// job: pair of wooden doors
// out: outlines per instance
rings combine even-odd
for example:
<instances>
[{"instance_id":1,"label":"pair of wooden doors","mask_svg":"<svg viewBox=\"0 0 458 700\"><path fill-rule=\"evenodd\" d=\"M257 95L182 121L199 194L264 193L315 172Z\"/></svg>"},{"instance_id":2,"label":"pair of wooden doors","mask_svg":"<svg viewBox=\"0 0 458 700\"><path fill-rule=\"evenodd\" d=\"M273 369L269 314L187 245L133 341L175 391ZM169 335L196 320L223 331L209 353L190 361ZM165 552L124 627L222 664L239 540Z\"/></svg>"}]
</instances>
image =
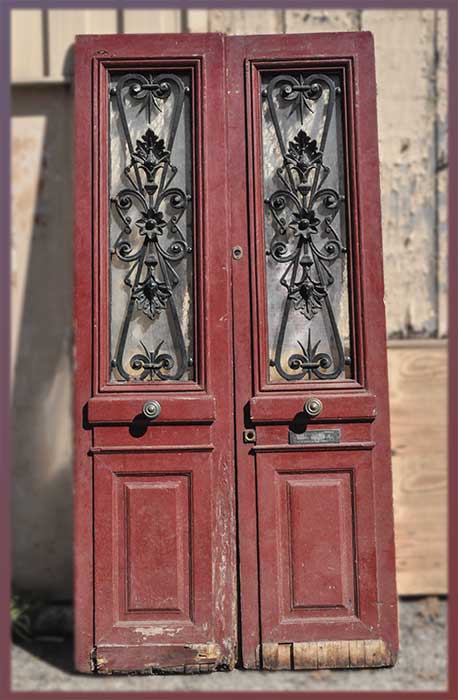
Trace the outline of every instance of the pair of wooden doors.
<instances>
[{"instance_id":1,"label":"pair of wooden doors","mask_svg":"<svg viewBox=\"0 0 458 700\"><path fill-rule=\"evenodd\" d=\"M82 671L202 671L234 668L293 669L391 665L397 654L397 608L395 584L373 46L369 33L228 37L219 34L82 36L76 42L75 411L75 562L76 666Z\"/></svg>"}]
</instances>

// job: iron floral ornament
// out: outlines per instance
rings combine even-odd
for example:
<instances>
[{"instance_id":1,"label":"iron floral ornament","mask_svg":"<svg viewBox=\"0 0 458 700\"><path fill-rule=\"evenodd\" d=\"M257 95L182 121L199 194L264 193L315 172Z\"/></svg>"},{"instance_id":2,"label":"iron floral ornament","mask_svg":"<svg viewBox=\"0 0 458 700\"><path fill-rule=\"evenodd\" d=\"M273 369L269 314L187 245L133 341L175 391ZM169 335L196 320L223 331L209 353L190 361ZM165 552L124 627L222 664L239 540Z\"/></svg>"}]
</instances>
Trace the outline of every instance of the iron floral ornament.
<instances>
[{"instance_id":1,"label":"iron floral ornament","mask_svg":"<svg viewBox=\"0 0 458 700\"><path fill-rule=\"evenodd\" d=\"M268 110L281 152L282 164L274 171L281 184L265 201L272 218L273 235L266 252L275 262L286 267L279 280L285 291L279 330L270 364L285 381L308 379L334 379L342 374L346 360L329 293L335 279L330 265L347 252L333 224L345 196L325 184L331 171L324 161L325 149L338 88L329 76L320 74L294 76L285 74L274 77L261 93L267 100ZM284 360L284 342L288 322L294 312L300 313L309 321L307 339L297 339L298 351ZM292 139L285 139L279 117L279 105L291 105L290 115L299 112L300 126ZM317 352L323 338L312 340L313 320L318 314L325 316L330 329L329 352ZM305 115L313 112L321 99L323 103L321 110L321 135L318 142L303 129Z\"/></svg>"},{"instance_id":2,"label":"iron floral ornament","mask_svg":"<svg viewBox=\"0 0 458 700\"><path fill-rule=\"evenodd\" d=\"M129 161L123 172L127 184L110 200L121 229L111 251L117 260L127 264L127 273L123 280L130 293L115 356L110 363L124 381L179 380L193 363L188 354L173 292L180 282L177 266L192 250L182 230L181 222L192 196L173 184L178 170L171 157L185 98L189 90L178 75L164 73L156 76L131 73L123 76L110 93L115 98L124 137L127 145ZM159 337L154 348L148 349L144 341L139 341L142 350L126 361L125 354L127 338L136 311L146 315L151 325L165 313L173 342L173 352L160 351L166 341ZM132 104L139 103L139 114L144 112L147 126L142 136L133 143L126 113L126 98L130 98ZM172 100L171 116L167 121L167 134L164 139L149 126L153 114L161 110L166 100ZM132 220L132 211L140 213Z\"/></svg>"}]
</instances>

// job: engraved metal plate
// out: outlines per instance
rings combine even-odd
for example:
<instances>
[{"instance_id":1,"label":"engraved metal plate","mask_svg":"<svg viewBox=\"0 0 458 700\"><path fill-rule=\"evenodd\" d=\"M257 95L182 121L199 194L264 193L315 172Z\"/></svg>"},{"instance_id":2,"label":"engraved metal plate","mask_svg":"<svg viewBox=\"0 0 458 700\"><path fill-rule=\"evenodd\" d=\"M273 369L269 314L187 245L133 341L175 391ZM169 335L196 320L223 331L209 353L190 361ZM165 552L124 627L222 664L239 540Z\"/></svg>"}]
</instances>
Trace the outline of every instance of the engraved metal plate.
<instances>
[{"instance_id":1,"label":"engraved metal plate","mask_svg":"<svg viewBox=\"0 0 458 700\"><path fill-rule=\"evenodd\" d=\"M288 438L289 444L332 443L340 443L341 433L340 429L325 429L323 430L311 430L300 433L296 433L290 430L288 433Z\"/></svg>"}]
</instances>

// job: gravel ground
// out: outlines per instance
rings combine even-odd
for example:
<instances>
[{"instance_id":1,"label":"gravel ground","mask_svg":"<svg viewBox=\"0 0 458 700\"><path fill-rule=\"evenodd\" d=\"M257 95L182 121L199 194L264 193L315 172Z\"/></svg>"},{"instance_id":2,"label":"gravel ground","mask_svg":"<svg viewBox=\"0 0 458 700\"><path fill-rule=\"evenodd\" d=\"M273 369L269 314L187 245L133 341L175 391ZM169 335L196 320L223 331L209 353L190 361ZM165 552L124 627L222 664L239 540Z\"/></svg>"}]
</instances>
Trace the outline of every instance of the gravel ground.
<instances>
[{"instance_id":1,"label":"gravel ground","mask_svg":"<svg viewBox=\"0 0 458 700\"><path fill-rule=\"evenodd\" d=\"M313 690L444 690L447 686L447 641L446 637L447 619L447 604L445 600L432 597L400 602L401 649L396 667L389 669L300 671L288 672L235 671L192 676L188 675L162 676L94 676L79 674L72 670L72 645L70 640L55 643L35 641L23 646L13 646L12 657L12 689L16 691L75 691L79 690L104 691L144 691L199 690L203 691L254 690L274 691Z\"/></svg>"}]
</instances>

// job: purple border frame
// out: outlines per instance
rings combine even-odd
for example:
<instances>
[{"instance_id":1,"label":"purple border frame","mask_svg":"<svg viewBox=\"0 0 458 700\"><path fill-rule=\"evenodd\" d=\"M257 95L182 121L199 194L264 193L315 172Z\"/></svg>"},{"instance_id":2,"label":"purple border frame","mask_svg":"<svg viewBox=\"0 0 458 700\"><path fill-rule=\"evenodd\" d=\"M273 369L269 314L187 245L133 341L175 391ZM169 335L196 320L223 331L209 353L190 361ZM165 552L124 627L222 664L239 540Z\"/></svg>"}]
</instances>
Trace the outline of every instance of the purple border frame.
<instances>
[{"instance_id":1,"label":"purple border frame","mask_svg":"<svg viewBox=\"0 0 458 700\"><path fill-rule=\"evenodd\" d=\"M0 698L6 700L61 698L70 699L93 698L102 700L140 700L152 698L172 697L189 699L215 696L215 692L83 692L79 691L27 692L13 692L10 688L10 657L11 649L9 619L11 576L10 547L10 491L11 465L10 434L10 280L9 259L10 241L10 113L11 109L10 86L10 9L183 9L254 9L259 8L286 9L421 9L448 10L449 24L449 69L448 78L449 118L449 243L449 400L448 415L449 427L458 426L458 365L457 361L458 339L458 322L455 304L458 299L458 235L456 231L458 206L457 168L458 162L458 82L456 76L458 65L458 5L456 0L367 0L360 2L353 0L329 0L321 2L314 0L272 0L217 0L212 3L196 0L89 0L0 0L0 65L3 79L0 83L0 142L1 146L0 199L2 247L4 254L0 259L0 366L1 410L0 435L1 454L0 471L0 541L3 553L0 578ZM451 458L458 454L458 430L448 429L449 481L448 503L449 523L449 597L448 652L449 688L445 691L351 691L351 697L380 699L405 698L412 700L458 700L458 694L458 482L458 472ZM347 691L259 692L230 692L216 693L218 698L241 700L245 697L259 696L266 700L285 697L298 698L319 696L320 700L348 697Z\"/></svg>"}]
</instances>

